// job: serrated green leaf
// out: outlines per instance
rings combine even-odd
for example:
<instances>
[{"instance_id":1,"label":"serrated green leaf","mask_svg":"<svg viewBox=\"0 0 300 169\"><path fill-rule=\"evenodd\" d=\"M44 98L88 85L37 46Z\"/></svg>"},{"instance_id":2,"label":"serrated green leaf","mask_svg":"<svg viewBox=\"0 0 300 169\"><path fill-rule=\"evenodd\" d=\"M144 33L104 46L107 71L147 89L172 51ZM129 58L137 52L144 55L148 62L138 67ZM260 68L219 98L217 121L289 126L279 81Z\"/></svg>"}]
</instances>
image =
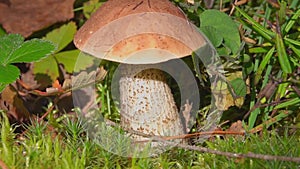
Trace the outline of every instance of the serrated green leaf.
<instances>
[{"instance_id":1,"label":"serrated green leaf","mask_svg":"<svg viewBox=\"0 0 300 169\"><path fill-rule=\"evenodd\" d=\"M65 68L68 73L77 72L78 72L81 70L83 70L93 65L94 61L95 58L91 56L87 55L85 57L84 55L85 59L81 59L80 62L77 62L78 56L83 54L78 50L70 50L72 51L61 52L55 55L56 58L59 63L63 64Z\"/></svg>"},{"instance_id":2,"label":"serrated green leaf","mask_svg":"<svg viewBox=\"0 0 300 169\"><path fill-rule=\"evenodd\" d=\"M68 24L64 25L57 29L55 29L47 34L45 38L44 39L51 41L55 44L57 45L56 53L57 52L61 50L67 46L73 39L77 28L75 23L73 22L69 22Z\"/></svg>"},{"instance_id":3,"label":"serrated green leaf","mask_svg":"<svg viewBox=\"0 0 300 169\"><path fill-rule=\"evenodd\" d=\"M18 78L20 74L20 70L16 67L12 65L5 65L7 66L0 65L0 82L4 84L8 84L13 82Z\"/></svg>"},{"instance_id":4,"label":"serrated green leaf","mask_svg":"<svg viewBox=\"0 0 300 169\"><path fill-rule=\"evenodd\" d=\"M4 36L0 37L0 63L3 65L9 64L9 58L11 54L12 53L24 42L24 38L21 35L17 34L11 34Z\"/></svg>"},{"instance_id":5,"label":"serrated green leaf","mask_svg":"<svg viewBox=\"0 0 300 169\"><path fill-rule=\"evenodd\" d=\"M58 65L54 57L55 56L50 56L38 62L36 62L35 61L33 70L34 74L45 74L49 76L50 76L51 80L54 81L59 77L59 70Z\"/></svg>"},{"instance_id":6,"label":"serrated green leaf","mask_svg":"<svg viewBox=\"0 0 300 169\"><path fill-rule=\"evenodd\" d=\"M34 40L27 41L25 42L18 48L12 53L8 59L8 63L9 63L30 62L37 61L47 56L52 53L55 49L55 47L51 42L39 39L32 39Z\"/></svg>"},{"instance_id":7,"label":"serrated green leaf","mask_svg":"<svg viewBox=\"0 0 300 169\"><path fill-rule=\"evenodd\" d=\"M211 26L203 26L205 27L201 27L201 30L211 42L215 48L219 47L221 44L223 40L223 38L221 34L219 33L217 29Z\"/></svg>"},{"instance_id":8,"label":"serrated green leaf","mask_svg":"<svg viewBox=\"0 0 300 169\"><path fill-rule=\"evenodd\" d=\"M236 24L229 16L224 13L217 10L207 10L200 14L200 29L204 27L209 26L213 27L221 33L219 34L223 37L225 45L231 50L234 54L238 52L241 44L240 41L240 37L237 25Z\"/></svg>"},{"instance_id":9,"label":"serrated green leaf","mask_svg":"<svg viewBox=\"0 0 300 169\"><path fill-rule=\"evenodd\" d=\"M230 82L232 88L235 94L240 97L245 97L247 92L247 87L244 80L240 78L237 78L231 81Z\"/></svg>"}]
</instances>

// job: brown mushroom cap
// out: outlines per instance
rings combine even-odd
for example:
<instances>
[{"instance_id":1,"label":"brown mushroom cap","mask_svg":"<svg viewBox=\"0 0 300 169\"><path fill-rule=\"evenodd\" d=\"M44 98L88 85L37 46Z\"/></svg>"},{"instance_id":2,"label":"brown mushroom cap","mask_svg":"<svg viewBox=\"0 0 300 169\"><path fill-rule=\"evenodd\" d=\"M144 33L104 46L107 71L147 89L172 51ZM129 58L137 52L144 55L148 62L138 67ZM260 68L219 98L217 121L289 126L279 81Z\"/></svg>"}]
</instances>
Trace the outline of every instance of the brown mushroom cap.
<instances>
[{"instance_id":1,"label":"brown mushroom cap","mask_svg":"<svg viewBox=\"0 0 300 169\"><path fill-rule=\"evenodd\" d=\"M99 58L123 63L134 64L142 64L163 62L171 59L180 58L190 55L194 51L207 44L206 42L195 26L188 22L184 14L175 6L167 0L109 0L102 5L80 29L75 36L74 41L76 47L83 51Z\"/></svg>"}]
</instances>

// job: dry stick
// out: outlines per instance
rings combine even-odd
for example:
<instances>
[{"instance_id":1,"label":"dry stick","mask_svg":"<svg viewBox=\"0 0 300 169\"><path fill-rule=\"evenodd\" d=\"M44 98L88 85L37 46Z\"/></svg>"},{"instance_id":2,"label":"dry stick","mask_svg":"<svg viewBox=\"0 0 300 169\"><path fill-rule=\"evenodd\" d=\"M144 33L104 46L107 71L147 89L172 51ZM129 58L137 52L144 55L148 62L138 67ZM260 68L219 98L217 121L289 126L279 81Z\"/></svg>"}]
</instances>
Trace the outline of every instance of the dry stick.
<instances>
[{"instance_id":1,"label":"dry stick","mask_svg":"<svg viewBox=\"0 0 300 169\"><path fill-rule=\"evenodd\" d=\"M159 137L165 140L182 139L194 137L198 136L209 135L245 135L245 132L240 132L224 131L214 131L210 132L200 132L189 134L180 135L176 136L165 136Z\"/></svg>"},{"instance_id":2,"label":"dry stick","mask_svg":"<svg viewBox=\"0 0 300 169\"><path fill-rule=\"evenodd\" d=\"M200 152L214 154L228 157L235 158L252 158L266 160L273 160L295 162L300 163L300 157L295 157L277 156L251 153L251 152L246 154L238 153L226 152L217 150L213 150L208 148L197 146L193 146L167 141L161 137L154 137L151 141L157 141L162 142L170 146L177 147L190 150L198 151ZM139 133L140 132L135 132L135 134Z\"/></svg>"},{"instance_id":3,"label":"dry stick","mask_svg":"<svg viewBox=\"0 0 300 169\"><path fill-rule=\"evenodd\" d=\"M208 148L203 147L186 145L182 144L177 144L172 142L166 141L162 139L156 139L156 141L160 141L169 145L185 149L197 151L207 153L213 154L220 155L233 158L252 158L266 160L273 160L284 161L295 162L300 163L300 157L292 157L280 156L266 155L262 154L246 153L248 154L237 153L225 152L217 150L213 150Z\"/></svg>"},{"instance_id":4,"label":"dry stick","mask_svg":"<svg viewBox=\"0 0 300 169\"><path fill-rule=\"evenodd\" d=\"M138 131L127 130L127 132L128 132L146 137L150 137L153 139L149 140L145 140L147 141L146 142L152 141L150 142L157 141L162 142L170 146L177 147L190 150L213 154L220 155L233 158L252 158L266 160L273 160L284 161L295 162L300 163L300 157L295 157L277 156L261 154L249 153L245 154L239 153L226 152L217 150L213 150L208 148L197 146L193 146L167 141L167 140L173 138L171 139L177 138L175 139L182 138L188 138L185 136L190 135L191 136L200 135L208 135L221 133L222 134L230 134L243 135L246 133L242 132L226 132L222 131L204 132L197 133L184 135L178 136L162 137L164 136L153 136L146 134L142 133ZM138 141L134 143L140 143L145 142L145 141Z\"/></svg>"}]
</instances>

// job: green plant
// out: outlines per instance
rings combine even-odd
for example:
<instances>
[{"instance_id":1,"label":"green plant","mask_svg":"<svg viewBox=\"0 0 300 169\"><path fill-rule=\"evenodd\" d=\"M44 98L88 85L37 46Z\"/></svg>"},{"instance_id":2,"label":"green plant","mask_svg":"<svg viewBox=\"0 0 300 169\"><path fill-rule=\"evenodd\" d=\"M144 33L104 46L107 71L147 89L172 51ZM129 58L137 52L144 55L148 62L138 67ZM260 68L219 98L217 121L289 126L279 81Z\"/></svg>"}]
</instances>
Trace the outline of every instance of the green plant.
<instances>
[{"instance_id":1,"label":"green plant","mask_svg":"<svg viewBox=\"0 0 300 169\"><path fill-rule=\"evenodd\" d=\"M0 58L0 93L5 87L5 86L13 82L18 78L20 74L20 70L12 64L18 63L27 62L25 63L37 61L44 58L50 54L56 49L54 45L50 42L45 40L38 39L34 39L30 40L24 42L24 38L20 35L16 34L11 34L0 37L0 51L1 49Z\"/></svg>"},{"instance_id":2,"label":"green plant","mask_svg":"<svg viewBox=\"0 0 300 169\"><path fill-rule=\"evenodd\" d=\"M248 125L250 129L261 119L264 121L277 114L286 114L286 111L291 112L295 112L300 102L298 89L299 87L299 73L297 73L300 60L300 50L299 35L300 33L296 21L299 20L300 10L289 12L285 1L279 2L280 8L277 10L270 8L268 4L262 4L266 10L263 16L259 15L255 16L260 19L264 18L261 24L248 15L247 12L236 6L237 14L240 18L239 20L244 27L248 32L252 32L252 38L257 39L258 43L256 46L249 45L249 49L248 53L254 57L249 60L253 60L252 70L244 68L244 72L247 77L251 72L255 73L251 80L251 108L249 111L250 115ZM263 103L267 104L262 110L258 109ZM278 121L283 120L280 117ZM268 29L268 24L271 28ZM256 12L258 13L260 9Z\"/></svg>"},{"instance_id":3,"label":"green plant","mask_svg":"<svg viewBox=\"0 0 300 169\"><path fill-rule=\"evenodd\" d=\"M78 49L70 50L64 50L72 41L76 32L76 25L73 21L66 24L56 29L55 29L48 33L46 35L43 39L50 41L57 45L57 49L53 53L52 55L38 62L34 63L34 67L33 70L36 75L48 75L52 83L59 78L62 79L63 73L61 72L65 71L68 73L74 73L93 65L94 59L85 54L85 59L81 59L80 62L77 62L78 58L82 55ZM62 69L58 64L62 64L64 68Z\"/></svg>"}]
</instances>

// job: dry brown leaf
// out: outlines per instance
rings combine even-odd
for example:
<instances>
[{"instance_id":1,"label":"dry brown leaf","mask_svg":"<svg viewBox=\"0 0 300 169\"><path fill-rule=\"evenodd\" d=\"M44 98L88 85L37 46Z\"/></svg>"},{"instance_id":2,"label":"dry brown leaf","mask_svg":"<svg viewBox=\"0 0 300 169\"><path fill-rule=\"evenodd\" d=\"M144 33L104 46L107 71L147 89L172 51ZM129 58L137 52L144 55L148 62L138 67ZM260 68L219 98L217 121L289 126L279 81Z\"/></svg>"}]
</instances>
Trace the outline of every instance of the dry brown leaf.
<instances>
[{"instance_id":1,"label":"dry brown leaf","mask_svg":"<svg viewBox=\"0 0 300 169\"><path fill-rule=\"evenodd\" d=\"M239 120L231 124L230 128L229 128L225 131L230 132L239 132L244 133L245 131L244 126L243 128L243 124L241 120ZM245 137L240 135L236 135L232 137L234 137L237 138L241 138L241 139ZM231 137L233 136L232 135L228 135L227 137Z\"/></svg>"},{"instance_id":2,"label":"dry brown leaf","mask_svg":"<svg viewBox=\"0 0 300 169\"><path fill-rule=\"evenodd\" d=\"M229 129L225 130L227 131L236 132L245 132L245 129L243 128L242 121L238 120L237 122L232 123L232 124Z\"/></svg>"},{"instance_id":3,"label":"dry brown leaf","mask_svg":"<svg viewBox=\"0 0 300 169\"><path fill-rule=\"evenodd\" d=\"M26 37L30 36L34 32L40 30L49 26L57 22L64 21L73 18L74 15L73 10L73 6L74 0L25 0L27 1L21 0L11 0L9 1L0 1L0 22L6 31L10 33L18 33Z\"/></svg>"},{"instance_id":4,"label":"dry brown leaf","mask_svg":"<svg viewBox=\"0 0 300 169\"><path fill-rule=\"evenodd\" d=\"M0 95L0 109L4 110L7 114L10 120L10 121L15 122L13 121L18 121L20 122L28 120L30 116L30 114L24 105L24 103L22 99L19 96L17 92L13 87L9 85L9 86L6 87Z\"/></svg>"}]
</instances>

